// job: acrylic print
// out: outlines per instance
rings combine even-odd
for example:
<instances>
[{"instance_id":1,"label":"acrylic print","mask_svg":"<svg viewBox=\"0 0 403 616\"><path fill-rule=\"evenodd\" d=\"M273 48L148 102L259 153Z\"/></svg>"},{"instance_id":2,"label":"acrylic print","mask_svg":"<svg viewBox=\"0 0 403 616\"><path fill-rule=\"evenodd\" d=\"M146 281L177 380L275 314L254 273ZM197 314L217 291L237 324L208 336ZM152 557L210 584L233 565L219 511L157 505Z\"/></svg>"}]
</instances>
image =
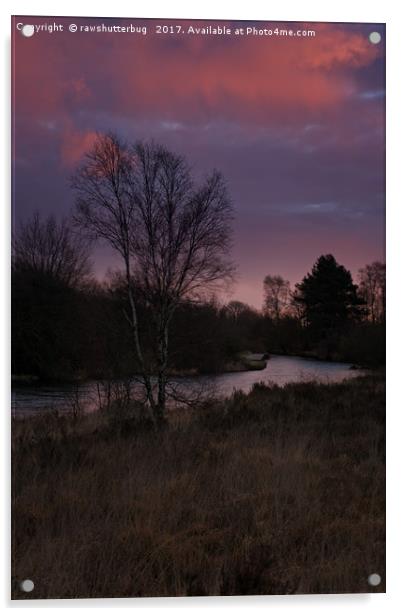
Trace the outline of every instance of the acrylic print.
<instances>
[{"instance_id":1,"label":"acrylic print","mask_svg":"<svg viewBox=\"0 0 403 616\"><path fill-rule=\"evenodd\" d=\"M20 599L385 592L385 150L385 28L383 24L201 21L16 16L12 18L13 146L12 342L12 597Z\"/></svg>"}]
</instances>

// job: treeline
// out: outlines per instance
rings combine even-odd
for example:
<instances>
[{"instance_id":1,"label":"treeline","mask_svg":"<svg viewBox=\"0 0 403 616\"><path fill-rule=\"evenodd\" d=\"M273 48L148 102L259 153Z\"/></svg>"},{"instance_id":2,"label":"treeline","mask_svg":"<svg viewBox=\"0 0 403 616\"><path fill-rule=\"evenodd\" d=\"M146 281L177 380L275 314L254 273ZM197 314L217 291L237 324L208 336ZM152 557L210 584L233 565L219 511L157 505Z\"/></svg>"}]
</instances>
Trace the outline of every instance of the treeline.
<instances>
[{"instance_id":1,"label":"treeline","mask_svg":"<svg viewBox=\"0 0 403 616\"><path fill-rule=\"evenodd\" d=\"M46 275L19 273L13 273L12 371L14 375L34 375L42 379L110 378L127 377L133 374L139 369L132 345L130 327L125 317L128 309L125 289L116 280L100 284L92 281L75 288L66 286ZM217 301L212 300L204 303L182 302L172 321L170 340L171 352L169 359L169 372L183 374L220 372L245 349L265 351L264 330L265 321L258 312L247 307L238 314L233 313L231 306L220 306ZM147 308L139 302L138 308L141 337L149 365L153 364L153 358L157 352L154 341L152 316L147 313Z\"/></svg>"},{"instance_id":2,"label":"treeline","mask_svg":"<svg viewBox=\"0 0 403 616\"><path fill-rule=\"evenodd\" d=\"M324 359L347 361L366 366L379 366L385 364L386 273L385 264L376 261L360 269L358 275L358 284L354 283L351 273L342 265L338 264L332 255L322 255L315 263L311 271L292 290L289 282L280 276L267 276L264 281L264 294L263 317L267 322L267 338L272 352L301 354Z\"/></svg>"},{"instance_id":3,"label":"treeline","mask_svg":"<svg viewBox=\"0 0 403 616\"><path fill-rule=\"evenodd\" d=\"M237 300L224 305L214 298L194 301L184 299L176 310L170 328L170 351L167 370L172 373L213 373L225 370L236 361L238 354L245 351L303 355L334 360L347 361L366 366L378 366L385 362L385 269L383 264L375 263L361 269L359 283L355 285L349 272L330 255L324 255L317 260L312 270L293 290L281 276L267 276L264 282L264 304L261 312ZM133 348L129 318L129 303L124 279L118 272L100 284L91 274L90 251L75 234L67 221L57 222L51 217L44 221L37 215L21 227L14 239L12 278L12 370L14 375L31 375L42 379L115 378L133 375L139 368ZM142 345L150 367L158 353L155 341L153 315L146 302L139 299L137 307Z\"/></svg>"}]
</instances>

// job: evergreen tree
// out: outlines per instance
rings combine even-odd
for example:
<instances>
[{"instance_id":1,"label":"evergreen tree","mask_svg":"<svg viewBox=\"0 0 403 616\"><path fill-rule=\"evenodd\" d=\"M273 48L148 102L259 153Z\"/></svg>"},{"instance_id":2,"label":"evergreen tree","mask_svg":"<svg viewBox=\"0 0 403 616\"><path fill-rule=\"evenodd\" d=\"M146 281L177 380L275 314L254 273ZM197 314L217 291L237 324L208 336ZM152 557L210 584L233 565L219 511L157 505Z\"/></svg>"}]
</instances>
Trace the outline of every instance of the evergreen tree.
<instances>
[{"instance_id":1,"label":"evergreen tree","mask_svg":"<svg viewBox=\"0 0 403 616\"><path fill-rule=\"evenodd\" d=\"M302 313L305 324L320 333L325 333L331 330L344 328L348 323L359 319L361 312L361 304L357 294L357 287L353 282L351 274L345 267L337 263L333 255L327 254L318 258L313 267L312 271L303 278L302 282L296 285L295 301L302 307Z\"/></svg>"}]
</instances>

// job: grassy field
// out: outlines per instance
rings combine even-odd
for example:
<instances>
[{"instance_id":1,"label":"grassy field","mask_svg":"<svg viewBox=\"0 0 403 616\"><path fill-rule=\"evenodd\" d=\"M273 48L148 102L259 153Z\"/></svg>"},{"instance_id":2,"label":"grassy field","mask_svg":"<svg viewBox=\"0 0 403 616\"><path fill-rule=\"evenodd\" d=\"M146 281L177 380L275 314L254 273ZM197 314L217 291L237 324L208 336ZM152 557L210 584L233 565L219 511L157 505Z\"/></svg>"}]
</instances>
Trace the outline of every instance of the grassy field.
<instances>
[{"instance_id":1,"label":"grassy field","mask_svg":"<svg viewBox=\"0 0 403 616\"><path fill-rule=\"evenodd\" d=\"M385 592L385 431L385 384L383 375L373 375L334 385L298 384L282 388L257 385L249 395L238 393L225 402L212 401L199 410L170 411L167 427L158 434L150 430L146 421L141 421L135 408L107 415L102 413L73 418L51 414L27 420L13 420L13 528L12 598L53 598L373 592ZM35 582L35 590L28 595L19 590L19 581L28 578ZM369 587L367 579L370 573L380 573L383 582L378 587Z\"/></svg>"}]
</instances>

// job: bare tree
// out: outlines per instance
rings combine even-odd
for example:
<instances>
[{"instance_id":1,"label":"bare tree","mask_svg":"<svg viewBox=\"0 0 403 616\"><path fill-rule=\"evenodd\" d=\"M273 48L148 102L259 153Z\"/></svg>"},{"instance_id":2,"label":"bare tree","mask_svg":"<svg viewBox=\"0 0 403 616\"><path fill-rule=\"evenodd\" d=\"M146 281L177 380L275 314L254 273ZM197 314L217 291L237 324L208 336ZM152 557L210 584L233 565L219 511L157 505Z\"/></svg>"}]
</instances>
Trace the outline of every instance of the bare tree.
<instances>
[{"instance_id":1,"label":"bare tree","mask_svg":"<svg viewBox=\"0 0 403 616\"><path fill-rule=\"evenodd\" d=\"M52 216L43 219L36 212L31 219L21 224L13 240L12 253L12 264L14 272L30 272L39 273L53 278L68 286L75 286L84 281L91 271L91 265L89 259L89 247L82 242L73 231L66 217L59 222Z\"/></svg>"},{"instance_id":2,"label":"bare tree","mask_svg":"<svg viewBox=\"0 0 403 616\"><path fill-rule=\"evenodd\" d=\"M131 327L134 347L147 397L155 421L163 420L166 403L170 322L177 307L185 299L196 298L208 290L212 291L231 279L233 268L229 258L232 210L226 187L221 175L215 171L199 186L194 185L189 167L184 158L169 151L159 144L138 142L133 145L124 144L115 134L100 135L73 177L73 187L76 193L76 222L90 237L106 241L122 258L130 309L130 313L126 315ZM154 366L150 362L143 350L138 317L139 300L147 307L153 319L157 352ZM152 385L152 376L155 372L157 379L157 394Z\"/></svg>"},{"instance_id":3,"label":"bare tree","mask_svg":"<svg viewBox=\"0 0 403 616\"><path fill-rule=\"evenodd\" d=\"M233 300L223 307L223 313L234 320L236 320L245 315L251 315L255 316L258 311L251 306L247 304L237 300Z\"/></svg>"},{"instance_id":4,"label":"bare tree","mask_svg":"<svg viewBox=\"0 0 403 616\"><path fill-rule=\"evenodd\" d=\"M369 320L373 322L382 322L385 320L386 300L386 267L384 263L376 261L359 270L359 293L364 300L367 306Z\"/></svg>"},{"instance_id":5,"label":"bare tree","mask_svg":"<svg viewBox=\"0 0 403 616\"><path fill-rule=\"evenodd\" d=\"M285 313L290 303L291 296L290 295L290 283L279 275L275 276L267 275L264 280L264 296L263 311L265 315L278 322Z\"/></svg>"}]
</instances>

